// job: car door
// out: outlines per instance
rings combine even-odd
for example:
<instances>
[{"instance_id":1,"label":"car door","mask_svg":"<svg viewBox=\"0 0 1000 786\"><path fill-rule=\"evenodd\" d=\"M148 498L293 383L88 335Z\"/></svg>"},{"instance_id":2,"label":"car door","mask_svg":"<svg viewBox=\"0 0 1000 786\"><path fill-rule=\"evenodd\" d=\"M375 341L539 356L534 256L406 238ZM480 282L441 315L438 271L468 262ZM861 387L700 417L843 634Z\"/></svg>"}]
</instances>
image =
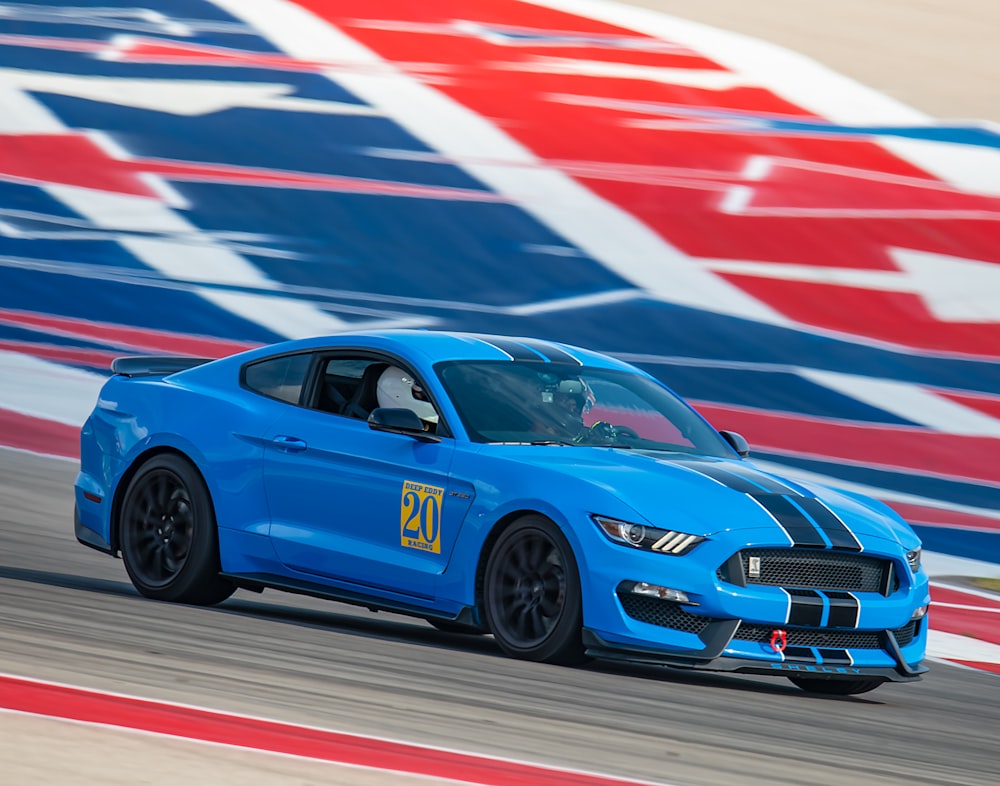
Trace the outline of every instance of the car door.
<instances>
[{"instance_id":1,"label":"car door","mask_svg":"<svg viewBox=\"0 0 1000 786\"><path fill-rule=\"evenodd\" d=\"M448 475L455 451L454 440L446 437L436 442L421 441L409 436L371 430L364 418L371 405L342 384L358 366L357 359L341 358L327 365L339 373L321 373L316 383L321 392L327 378L339 380L343 401L328 407L341 412L292 406L268 431L264 460L264 480L270 515L270 538L281 562L295 572L410 596L433 598L438 576L444 570L464 515L471 502L471 488L456 488ZM318 402L325 398L318 393L313 399Z\"/></svg>"}]
</instances>

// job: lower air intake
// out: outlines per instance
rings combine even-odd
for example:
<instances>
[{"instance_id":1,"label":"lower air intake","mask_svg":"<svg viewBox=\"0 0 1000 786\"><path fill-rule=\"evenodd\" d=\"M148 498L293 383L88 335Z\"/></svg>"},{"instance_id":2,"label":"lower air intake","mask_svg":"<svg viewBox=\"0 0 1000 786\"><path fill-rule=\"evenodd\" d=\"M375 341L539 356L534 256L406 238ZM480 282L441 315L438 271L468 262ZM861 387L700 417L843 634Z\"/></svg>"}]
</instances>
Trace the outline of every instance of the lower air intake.
<instances>
[{"instance_id":1,"label":"lower air intake","mask_svg":"<svg viewBox=\"0 0 1000 786\"><path fill-rule=\"evenodd\" d=\"M632 618L646 623L690 633L699 634L714 620L710 618L687 613L678 603L639 595L628 592L621 592L618 596L627 615Z\"/></svg>"}]
</instances>

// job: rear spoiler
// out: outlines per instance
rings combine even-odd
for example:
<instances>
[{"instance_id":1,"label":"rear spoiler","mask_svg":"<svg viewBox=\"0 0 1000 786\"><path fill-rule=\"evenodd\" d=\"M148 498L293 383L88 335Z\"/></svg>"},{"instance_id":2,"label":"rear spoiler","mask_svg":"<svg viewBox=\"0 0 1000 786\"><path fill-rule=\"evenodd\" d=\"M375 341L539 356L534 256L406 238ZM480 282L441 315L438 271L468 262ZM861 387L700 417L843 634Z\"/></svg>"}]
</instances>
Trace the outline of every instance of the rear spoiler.
<instances>
[{"instance_id":1,"label":"rear spoiler","mask_svg":"<svg viewBox=\"0 0 1000 786\"><path fill-rule=\"evenodd\" d=\"M111 370L114 374L128 377L143 376L163 376L186 370L209 362L214 359L180 356L127 356L117 358L112 361Z\"/></svg>"}]
</instances>

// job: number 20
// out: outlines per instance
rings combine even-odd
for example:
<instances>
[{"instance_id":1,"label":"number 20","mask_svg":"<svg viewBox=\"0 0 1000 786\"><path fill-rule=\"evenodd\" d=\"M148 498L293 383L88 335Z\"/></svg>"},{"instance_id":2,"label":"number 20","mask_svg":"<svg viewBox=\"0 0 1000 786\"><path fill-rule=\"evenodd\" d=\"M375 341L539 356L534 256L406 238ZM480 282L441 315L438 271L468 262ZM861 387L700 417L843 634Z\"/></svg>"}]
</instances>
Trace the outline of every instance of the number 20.
<instances>
[{"instance_id":1,"label":"number 20","mask_svg":"<svg viewBox=\"0 0 1000 786\"><path fill-rule=\"evenodd\" d=\"M433 544L437 539L440 512L438 499L435 495L429 494L420 495L416 491L408 490L403 495L403 506L405 519L403 524L402 531L404 536Z\"/></svg>"}]
</instances>

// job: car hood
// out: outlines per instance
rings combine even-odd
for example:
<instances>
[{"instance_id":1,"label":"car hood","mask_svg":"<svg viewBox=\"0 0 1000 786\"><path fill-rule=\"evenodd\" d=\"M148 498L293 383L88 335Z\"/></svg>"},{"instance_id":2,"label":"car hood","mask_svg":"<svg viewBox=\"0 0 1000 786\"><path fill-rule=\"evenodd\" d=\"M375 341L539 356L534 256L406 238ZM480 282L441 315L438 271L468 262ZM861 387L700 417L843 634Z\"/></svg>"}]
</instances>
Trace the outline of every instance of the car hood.
<instances>
[{"instance_id":1,"label":"car hood","mask_svg":"<svg viewBox=\"0 0 1000 786\"><path fill-rule=\"evenodd\" d=\"M760 503L761 495L780 495L792 500L820 500L857 538L872 537L881 538L911 548L915 545L915 537L904 522L880 502L811 482L801 482L757 467L747 460L706 458L687 454L658 451L626 450L598 447L524 446L516 449L517 461L537 466L539 473L558 473L566 478L559 484L572 489L577 482L601 489L654 525L680 529L693 534L708 536L725 531L773 528L780 539L783 526ZM613 511L593 510L589 512L613 515Z\"/></svg>"}]
</instances>

